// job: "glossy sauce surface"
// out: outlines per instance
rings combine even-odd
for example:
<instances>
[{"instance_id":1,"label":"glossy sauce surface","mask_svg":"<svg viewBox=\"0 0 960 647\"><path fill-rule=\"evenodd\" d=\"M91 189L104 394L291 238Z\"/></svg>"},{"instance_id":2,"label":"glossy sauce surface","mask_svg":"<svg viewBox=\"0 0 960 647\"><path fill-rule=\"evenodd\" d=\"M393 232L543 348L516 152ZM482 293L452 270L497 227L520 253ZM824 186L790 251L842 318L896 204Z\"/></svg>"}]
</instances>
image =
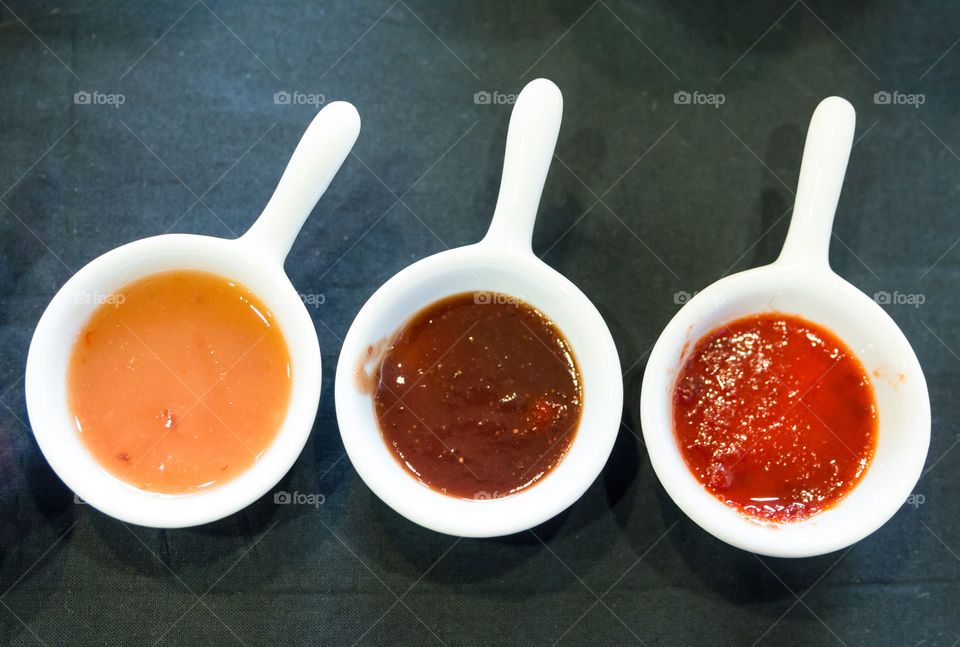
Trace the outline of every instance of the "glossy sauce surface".
<instances>
[{"instance_id":1,"label":"glossy sauce surface","mask_svg":"<svg viewBox=\"0 0 960 647\"><path fill-rule=\"evenodd\" d=\"M564 336L541 312L514 298L491 293L464 293L439 300L413 316L393 339L377 370L374 408L381 435L400 463L424 484L450 496L472 499L493 498L510 495L539 481L562 460L574 438L581 414L582 388L575 358Z\"/></svg>"},{"instance_id":2,"label":"glossy sauce surface","mask_svg":"<svg viewBox=\"0 0 960 647\"><path fill-rule=\"evenodd\" d=\"M68 371L68 398L80 438L99 463L114 476L140 489L167 494L182 494L228 481L252 466L274 439L285 417L291 394L290 352L270 312L248 288L222 277L200 271L172 271L154 274L128 284L98 306L75 340Z\"/></svg>"},{"instance_id":3,"label":"glossy sauce surface","mask_svg":"<svg viewBox=\"0 0 960 647\"><path fill-rule=\"evenodd\" d=\"M786 522L803 520L835 504L855 486L870 463L876 444L877 423L875 399L868 375L855 355L829 330L798 317L774 312L746 317L724 325L699 340L676 379L673 396L673 416L676 439L689 469L712 494L744 513L767 521Z\"/></svg>"}]
</instances>

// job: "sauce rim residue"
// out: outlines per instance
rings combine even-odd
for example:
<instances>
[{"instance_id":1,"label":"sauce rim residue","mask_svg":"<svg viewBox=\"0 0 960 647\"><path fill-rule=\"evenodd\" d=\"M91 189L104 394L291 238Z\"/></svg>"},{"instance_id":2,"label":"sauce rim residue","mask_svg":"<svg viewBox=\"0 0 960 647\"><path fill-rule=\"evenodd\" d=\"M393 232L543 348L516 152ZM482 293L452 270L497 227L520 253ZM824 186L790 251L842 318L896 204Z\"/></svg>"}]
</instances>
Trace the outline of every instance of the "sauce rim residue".
<instances>
[{"instance_id":1,"label":"sauce rim residue","mask_svg":"<svg viewBox=\"0 0 960 647\"><path fill-rule=\"evenodd\" d=\"M453 498L471 500L504 498L526 490L547 478L565 458L575 440L583 410L583 378L569 341L545 313L519 299L495 292L460 292L437 299L418 309L391 333L365 349L357 361L355 379L358 390L370 395L377 432L396 463L422 486ZM394 412L406 408L411 412L402 423ZM570 382L554 382L560 372L567 372ZM412 352L410 343L420 344L425 353ZM495 354L512 342L514 346L501 357ZM485 358L498 363L496 369L483 365ZM412 360L422 360L423 365L410 366ZM507 473L521 477L513 482ZM414 377L404 370L418 371ZM507 465L513 457L517 465ZM521 464L521 458L533 464Z\"/></svg>"},{"instance_id":2,"label":"sauce rim residue","mask_svg":"<svg viewBox=\"0 0 960 647\"><path fill-rule=\"evenodd\" d=\"M875 388L864 365L850 347L828 328L800 316L775 310L737 316L715 325L693 343L689 337L668 385L670 429L685 468L705 491L750 522L778 525L805 521L839 504L862 482L874 459L879 434L879 416Z\"/></svg>"},{"instance_id":3,"label":"sauce rim residue","mask_svg":"<svg viewBox=\"0 0 960 647\"><path fill-rule=\"evenodd\" d=\"M287 339L272 312L256 294L240 282L220 274L194 269L172 269L150 273L125 283L95 308L79 328L70 349L66 378L67 407L82 447L107 475L136 490L164 496L186 496L228 483L251 470L276 441L287 419L293 393L293 359Z\"/></svg>"}]
</instances>

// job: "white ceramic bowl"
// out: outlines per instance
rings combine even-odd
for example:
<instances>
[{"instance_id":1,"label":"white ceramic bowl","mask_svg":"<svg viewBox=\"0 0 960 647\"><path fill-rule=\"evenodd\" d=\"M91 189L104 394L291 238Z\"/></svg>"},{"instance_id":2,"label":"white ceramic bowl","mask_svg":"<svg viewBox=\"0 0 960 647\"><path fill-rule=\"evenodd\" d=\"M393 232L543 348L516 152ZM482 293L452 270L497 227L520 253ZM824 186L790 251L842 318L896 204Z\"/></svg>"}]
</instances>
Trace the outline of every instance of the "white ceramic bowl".
<instances>
[{"instance_id":1,"label":"white ceramic bowl","mask_svg":"<svg viewBox=\"0 0 960 647\"><path fill-rule=\"evenodd\" d=\"M793 217L783 250L776 263L723 278L697 294L670 321L650 355L642 384L641 419L645 441L654 470L669 495L692 520L721 540L748 551L778 557L800 557L822 554L843 548L874 532L902 506L919 478L926 457L930 434L930 408L925 379L915 354L901 331L879 305L830 270L827 259L831 227L851 146L855 118L852 106L841 98L824 99L813 116L806 141ZM854 489L834 506L801 522L774 524L755 521L725 505L704 488L686 466L673 432L671 397L676 377L699 339L723 323L746 315L774 311L796 315L826 327L844 341L862 362L871 379L877 403L878 437L874 459Z\"/></svg>"},{"instance_id":2,"label":"white ceramic bowl","mask_svg":"<svg viewBox=\"0 0 960 647\"><path fill-rule=\"evenodd\" d=\"M612 449L620 424L623 394L619 360L611 335L595 307L574 285L531 253L530 241L537 208L558 133L562 109L562 95L553 83L541 78L527 85L518 98L510 121L500 193L490 230L482 242L430 256L401 271L375 292L359 312L344 341L338 365L335 387L336 410L343 442L354 467L373 492L404 517L430 529L458 536L485 537L505 535L528 529L560 513L579 498L600 473ZM417 311L445 296L469 291L501 293L519 298L545 313L568 339L582 375L583 405L581 421L566 458L539 482L511 496L481 500L466 500L447 496L425 486L403 468L383 440L375 418L372 397L357 387L356 371L369 345L389 337Z\"/></svg>"},{"instance_id":3,"label":"white ceramic bowl","mask_svg":"<svg viewBox=\"0 0 960 647\"><path fill-rule=\"evenodd\" d=\"M314 325L298 294L283 271L283 261L299 229L345 159L359 132L359 117L351 104L336 102L323 109L307 129L263 214L245 235L235 240L184 234L163 235L132 242L96 258L69 279L52 300L37 325L28 354L25 382L27 407L33 433L44 456L64 483L90 505L120 520L151 527L185 527L213 521L240 510L262 496L284 476L303 449L315 419L321 387L321 356ZM275 441L248 471L223 484L185 495L164 495L140 490L112 476L88 453L77 432L67 402L66 374L73 343L96 306L123 286L145 275L176 269L204 270L232 279L251 289L273 314L291 352L293 381L289 408Z\"/></svg>"}]
</instances>

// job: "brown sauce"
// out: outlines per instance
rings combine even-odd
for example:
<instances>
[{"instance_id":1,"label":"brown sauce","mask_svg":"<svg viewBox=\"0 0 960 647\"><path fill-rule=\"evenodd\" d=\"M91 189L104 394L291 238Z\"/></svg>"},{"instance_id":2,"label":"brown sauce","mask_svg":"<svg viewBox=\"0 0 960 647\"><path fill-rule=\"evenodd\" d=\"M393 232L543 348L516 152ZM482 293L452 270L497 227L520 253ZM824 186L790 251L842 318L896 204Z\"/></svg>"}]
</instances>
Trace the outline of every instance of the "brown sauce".
<instances>
[{"instance_id":1,"label":"brown sauce","mask_svg":"<svg viewBox=\"0 0 960 647\"><path fill-rule=\"evenodd\" d=\"M453 497L477 499L507 496L537 483L562 461L575 436L582 409L581 378L571 348L562 334L544 314L514 297L482 292L456 294L433 303L413 316L391 340L375 373L374 409L382 437L402 466L428 487Z\"/></svg>"}]
</instances>

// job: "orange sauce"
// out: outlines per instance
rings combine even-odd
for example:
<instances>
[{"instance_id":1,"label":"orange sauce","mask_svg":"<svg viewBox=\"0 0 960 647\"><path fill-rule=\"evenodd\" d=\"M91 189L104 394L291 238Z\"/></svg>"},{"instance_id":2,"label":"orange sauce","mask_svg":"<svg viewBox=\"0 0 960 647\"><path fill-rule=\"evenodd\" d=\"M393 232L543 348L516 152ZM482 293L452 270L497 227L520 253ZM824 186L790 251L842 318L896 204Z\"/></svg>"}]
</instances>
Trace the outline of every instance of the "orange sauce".
<instances>
[{"instance_id":1,"label":"orange sauce","mask_svg":"<svg viewBox=\"0 0 960 647\"><path fill-rule=\"evenodd\" d=\"M139 489L166 494L184 494L228 481L251 467L273 441L286 415L291 393L291 368L289 348L271 313L249 289L224 277L200 271L169 271L150 275L123 286L96 308L74 342L67 375L68 403L82 441L94 458L113 476Z\"/></svg>"}]
</instances>

